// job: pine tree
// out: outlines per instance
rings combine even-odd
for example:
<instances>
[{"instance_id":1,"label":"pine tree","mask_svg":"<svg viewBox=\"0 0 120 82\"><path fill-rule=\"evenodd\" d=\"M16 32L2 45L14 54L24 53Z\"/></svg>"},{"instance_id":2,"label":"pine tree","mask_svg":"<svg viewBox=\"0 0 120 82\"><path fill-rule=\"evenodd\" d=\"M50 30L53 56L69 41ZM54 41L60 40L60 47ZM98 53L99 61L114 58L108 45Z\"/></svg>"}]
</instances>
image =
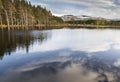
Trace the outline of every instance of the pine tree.
<instances>
[{"instance_id":1,"label":"pine tree","mask_svg":"<svg viewBox=\"0 0 120 82\"><path fill-rule=\"evenodd\" d=\"M60 21L61 23L60 18L53 16L50 11L49 11L45 8L40 7L42 6L35 6L30 4L32 3L28 2L26 1L28 0L0 0L0 25L8 25L8 27L11 25L26 26L39 25L43 24L44 25L52 24L51 22L57 21L54 23L59 23ZM7 20L2 20L5 19Z\"/></svg>"}]
</instances>

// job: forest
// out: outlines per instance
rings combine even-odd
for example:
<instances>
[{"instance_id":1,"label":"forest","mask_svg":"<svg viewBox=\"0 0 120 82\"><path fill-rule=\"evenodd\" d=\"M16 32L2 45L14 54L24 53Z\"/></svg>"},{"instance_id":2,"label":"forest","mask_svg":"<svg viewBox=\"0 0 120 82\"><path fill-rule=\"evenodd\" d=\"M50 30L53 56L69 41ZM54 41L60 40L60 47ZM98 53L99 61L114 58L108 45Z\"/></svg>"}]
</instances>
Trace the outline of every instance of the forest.
<instances>
[{"instance_id":1,"label":"forest","mask_svg":"<svg viewBox=\"0 0 120 82\"><path fill-rule=\"evenodd\" d=\"M33 26L37 25L40 26L44 25L57 24L62 23L63 21L62 19L53 15L52 15L51 11L47 10L47 9L40 6L41 5L36 6L31 4L31 3L26 0L0 0L0 27L8 26L6 27L15 26Z\"/></svg>"},{"instance_id":2,"label":"forest","mask_svg":"<svg viewBox=\"0 0 120 82\"><path fill-rule=\"evenodd\" d=\"M114 20L100 19L90 19L86 20L74 20L66 21L66 23L71 24L77 24L90 25L104 25L107 26L105 25L114 26L120 26L120 21L118 20Z\"/></svg>"}]
</instances>

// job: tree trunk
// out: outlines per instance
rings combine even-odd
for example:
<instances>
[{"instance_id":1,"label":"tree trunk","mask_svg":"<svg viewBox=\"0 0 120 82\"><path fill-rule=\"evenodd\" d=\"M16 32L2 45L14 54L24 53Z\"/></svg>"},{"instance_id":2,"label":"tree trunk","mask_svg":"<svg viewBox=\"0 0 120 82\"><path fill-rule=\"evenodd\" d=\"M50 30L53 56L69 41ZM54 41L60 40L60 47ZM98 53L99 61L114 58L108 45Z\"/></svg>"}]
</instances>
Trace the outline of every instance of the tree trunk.
<instances>
[{"instance_id":1,"label":"tree trunk","mask_svg":"<svg viewBox=\"0 0 120 82\"><path fill-rule=\"evenodd\" d=\"M11 20L11 24L13 27L13 13L14 12L10 11Z\"/></svg>"},{"instance_id":2,"label":"tree trunk","mask_svg":"<svg viewBox=\"0 0 120 82\"><path fill-rule=\"evenodd\" d=\"M2 27L2 16L0 14L0 24Z\"/></svg>"},{"instance_id":3,"label":"tree trunk","mask_svg":"<svg viewBox=\"0 0 120 82\"><path fill-rule=\"evenodd\" d=\"M8 30L10 30L9 23L8 12L5 10L4 9L5 12L7 25L8 26Z\"/></svg>"},{"instance_id":4,"label":"tree trunk","mask_svg":"<svg viewBox=\"0 0 120 82\"><path fill-rule=\"evenodd\" d=\"M25 16L26 26L28 26L28 18L27 9L25 13L27 14Z\"/></svg>"}]
</instances>

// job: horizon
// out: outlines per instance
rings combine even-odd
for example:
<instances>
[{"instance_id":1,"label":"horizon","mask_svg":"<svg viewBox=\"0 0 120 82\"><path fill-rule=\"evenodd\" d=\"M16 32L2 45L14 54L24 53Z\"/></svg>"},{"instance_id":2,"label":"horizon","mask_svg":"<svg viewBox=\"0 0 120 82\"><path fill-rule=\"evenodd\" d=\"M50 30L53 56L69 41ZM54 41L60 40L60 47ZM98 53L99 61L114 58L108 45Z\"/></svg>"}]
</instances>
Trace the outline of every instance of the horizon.
<instances>
[{"instance_id":1,"label":"horizon","mask_svg":"<svg viewBox=\"0 0 120 82\"><path fill-rule=\"evenodd\" d=\"M96 0L98 1L94 0L38 0L40 1L36 0L27 0L30 1L32 5L39 5L46 8L47 9L51 11L53 15L58 16L71 15L78 16L85 15L95 17L100 17L108 19L120 19L119 12L120 14L120 0L105 0L107 1L101 0Z\"/></svg>"}]
</instances>

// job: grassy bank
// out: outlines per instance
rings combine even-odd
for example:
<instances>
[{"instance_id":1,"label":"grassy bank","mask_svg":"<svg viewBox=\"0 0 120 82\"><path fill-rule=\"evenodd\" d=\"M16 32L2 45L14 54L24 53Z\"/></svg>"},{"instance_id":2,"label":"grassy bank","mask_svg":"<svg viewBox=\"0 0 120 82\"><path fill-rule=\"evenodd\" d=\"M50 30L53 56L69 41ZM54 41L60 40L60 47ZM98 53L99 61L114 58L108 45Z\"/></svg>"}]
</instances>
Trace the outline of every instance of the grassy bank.
<instances>
[{"instance_id":1,"label":"grassy bank","mask_svg":"<svg viewBox=\"0 0 120 82\"><path fill-rule=\"evenodd\" d=\"M116 26L106 25L91 25L87 24L89 25L79 24L57 24L49 25L45 25L41 24L43 25L9 25L9 26L8 28L8 25L0 25L0 29L1 28L5 29L4 28L8 29L6 28L10 29L14 29L12 28L17 29L32 29L39 28L37 29L43 28L47 28L45 29L49 28L47 29L52 28L61 28L66 27L77 28L75 27L80 28L120 28L120 26Z\"/></svg>"}]
</instances>

